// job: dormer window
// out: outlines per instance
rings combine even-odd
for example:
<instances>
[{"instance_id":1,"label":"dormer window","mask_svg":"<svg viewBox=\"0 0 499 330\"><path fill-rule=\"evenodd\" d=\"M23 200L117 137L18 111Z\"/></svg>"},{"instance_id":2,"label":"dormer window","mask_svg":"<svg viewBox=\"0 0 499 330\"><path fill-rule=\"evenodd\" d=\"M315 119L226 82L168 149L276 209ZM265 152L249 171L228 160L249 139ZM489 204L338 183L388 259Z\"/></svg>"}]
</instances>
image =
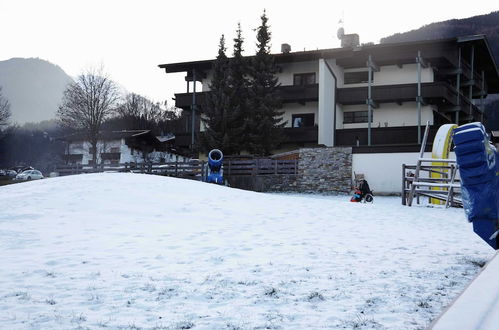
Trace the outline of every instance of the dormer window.
<instances>
[{"instance_id":1,"label":"dormer window","mask_svg":"<svg viewBox=\"0 0 499 330\"><path fill-rule=\"evenodd\" d=\"M302 73L298 74L294 74L293 85L298 86L302 86L316 84L316 77L315 73Z\"/></svg>"}]
</instances>

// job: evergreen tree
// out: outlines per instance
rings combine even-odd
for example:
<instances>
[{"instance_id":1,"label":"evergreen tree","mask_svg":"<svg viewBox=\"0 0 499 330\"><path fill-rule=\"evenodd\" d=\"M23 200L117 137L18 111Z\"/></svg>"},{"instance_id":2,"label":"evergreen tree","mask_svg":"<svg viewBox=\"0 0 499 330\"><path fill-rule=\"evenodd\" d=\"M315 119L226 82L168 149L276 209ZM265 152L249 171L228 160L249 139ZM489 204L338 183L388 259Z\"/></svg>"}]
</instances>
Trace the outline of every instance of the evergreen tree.
<instances>
[{"instance_id":1,"label":"evergreen tree","mask_svg":"<svg viewBox=\"0 0 499 330\"><path fill-rule=\"evenodd\" d=\"M229 124L230 120L229 115L230 111L229 106L229 60L226 55L225 38L223 34L220 39L218 54L213 64L213 77L210 84L210 92L207 97L203 119L206 128L201 137L200 143L203 150L208 151L214 148L221 149L225 154L230 154L235 152L232 142Z\"/></svg>"},{"instance_id":2,"label":"evergreen tree","mask_svg":"<svg viewBox=\"0 0 499 330\"><path fill-rule=\"evenodd\" d=\"M233 57L229 62L229 101L230 120L227 124L235 135L226 137L233 139L230 141L225 141L225 143L229 143L235 147L235 153L240 154L240 152L247 149L247 143L250 133L250 126L248 120L249 115L248 98L248 89L250 85L248 79L249 72L248 61L243 56L243 45L244 41L240 24L239 22L236 33L236 37L234 40Z\"/></svg>"},{"instance_id":3,"label":"evergreen tree","mask_svg":"<svg viewBox=\"0 0 499 330\"><path fill-rule=\"evenodd\" d=\"M249 106L251 110L250 116L246 119L250 133L247 142L246 149L253 154L258 155L268 155L282 142L283 138L282 128L285 124L281 118L283 112L277 111L281 106L281 102L277 94L278 80L275 75L277 71L273 56L270 52L270 48L271 32L269 31L268 20L265 10L261 18L261 24L257 29L257 52L251 63L251 85L249 91Z\"/></svg>"}]
</instances>

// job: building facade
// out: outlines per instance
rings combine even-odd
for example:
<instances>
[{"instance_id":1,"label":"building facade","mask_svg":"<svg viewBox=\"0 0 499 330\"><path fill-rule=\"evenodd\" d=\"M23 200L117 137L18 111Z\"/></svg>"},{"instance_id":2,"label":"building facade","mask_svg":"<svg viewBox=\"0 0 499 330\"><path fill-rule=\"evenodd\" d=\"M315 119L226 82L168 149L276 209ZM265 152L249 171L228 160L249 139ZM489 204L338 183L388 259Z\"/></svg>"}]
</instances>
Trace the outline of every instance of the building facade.
<instances>
[{"instance_id":1,"label":"building facade","mask_svg":"<svg viewBox=\"0 0 499 330\"><path fill-rule=\"evenodd\" d=\"M398 151L417 151L427 122L432 126L430 137L441 124L452 123L461 124L474 121L482 121L484 114L484 101L488 94L499 93L499 77L497 67L484 35L439 40L359 46L330 49L275 54L275 61L279 71L277 75L280 85L278 91L283 103L286 141L278 151L284 151L306 146L351 146L366 150L375 148L387 150L396 147ZM175 94L176 106L183 109L186 122L190 123L193 104L195 108L194 135L203 130L200 119L211 79L213 60L158 65L168 73L186 72L187 92ZM192 126L187 123L185 132L176 132L177 145L185 147L191 143ZM202 87L194 93L192 84L194 80L200 82Z\"/></svg>"},{"instance_id":2,"label":"building facade","mask_svg":"<svg viewBox=\"0 0 499 330\"><path fill-rule=\"evenodd\" d=\"M173 139L166 140L155 136L151 131L145 130L129 130L127 131L109 131L101 133L97 146L97 158L95 162L93 159L93 151L90 143L82 134L77 134L69 136L64 139L67 143L65 156L66 164L81 165L105 164L103 165L133 163L141 163L150 162L154 163L184 161L188 158L175 152L172 147L173 143Z\"/></svg>"}]
</instances>

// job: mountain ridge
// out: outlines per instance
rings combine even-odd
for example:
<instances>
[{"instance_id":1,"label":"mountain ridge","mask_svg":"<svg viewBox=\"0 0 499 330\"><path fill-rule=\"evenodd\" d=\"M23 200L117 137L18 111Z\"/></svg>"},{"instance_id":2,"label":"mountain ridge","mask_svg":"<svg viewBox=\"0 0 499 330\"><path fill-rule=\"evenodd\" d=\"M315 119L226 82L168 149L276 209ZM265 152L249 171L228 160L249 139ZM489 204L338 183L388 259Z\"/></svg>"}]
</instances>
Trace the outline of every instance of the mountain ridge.
<instances>
[{"instance_id":1,"label":"mountain ridge","mask_svg":"<svg viewBox=\"0 0 499 330\"><path fill-rule=\"evenodd\" d=\"M479 15L461 19L452 19L444 21L427 24L417 29L411 30L406 32L396 33L381 39L380 43L408 42L413 41L441 39L472 35L485 34L488 41L496 63L499 63L499 11L494 11L487 14Z\"/></svg>"},{"instance_id":2,"label":"mountain ridge","mask_svg":"<svg viewBox=\"0 0 499 330\"><path fill-rule=\"evenodd\" d=\"M55 118L56 111L62 98L63 92L67 85L74 80L64 72L64 70L57 65L45 60L38 58L24 58L16 57L4 61L0 61L0 83L4 96L10 101L12 115L11 122L20 124L28 122L38 122Z\"/></svg>"},{"instance_id":3,"label":"mountain ridge","mask_svg":"<svg viewBox=\"0 0 499 330\"><path fill-rule=\"evenodd\" d=\"M401 33L397 33L381 39L380 43L408 42L412 41L427 40L450 38L471 35L484 34L486 37L497 67L499 64L499 11L494 11L488 14L479 15L461 19L453 19L440 22L436 22L422 26L421 28ZM485 112L486 116L485 124L488 130L499 130L499 95L489 95L486 100Z\"/></svg>"}]
</instances>

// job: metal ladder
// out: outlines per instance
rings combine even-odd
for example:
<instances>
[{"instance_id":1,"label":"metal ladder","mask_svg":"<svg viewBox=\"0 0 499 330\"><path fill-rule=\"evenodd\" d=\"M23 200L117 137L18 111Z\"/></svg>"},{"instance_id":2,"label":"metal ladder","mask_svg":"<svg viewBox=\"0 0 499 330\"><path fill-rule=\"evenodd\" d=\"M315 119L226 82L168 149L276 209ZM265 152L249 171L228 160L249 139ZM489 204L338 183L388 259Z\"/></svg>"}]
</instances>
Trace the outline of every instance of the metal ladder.
<instances>
[{"instance_id":1,"label":"metal ladder","mask_svg":"<svg viewBox=\"0 0 499 330\"><path fill-rule=\"evenodd\" d=\"M413 177L406 177L405 172L406 167L404 164L404 170L402 198L406 196L405 191L406 181L409 181L410 186L407 201L403 200L404 205L412 206L413 201L415 197L424 196L435 199L444 201L446 208L455 205L462 205L462 201L455 197L456 190L460 188L460 184L456 182L457 165L455 160L451 159L444 159L424 158L424 154L429 133L429 122L427 122L418 160L417 161ZM421 178L421 171L426 171L430 174L432 173L447 174L445 171L450 169L450 178ZM435 162L447 164L445 165L431 165Z\"/></svg>"}]
</instances>

